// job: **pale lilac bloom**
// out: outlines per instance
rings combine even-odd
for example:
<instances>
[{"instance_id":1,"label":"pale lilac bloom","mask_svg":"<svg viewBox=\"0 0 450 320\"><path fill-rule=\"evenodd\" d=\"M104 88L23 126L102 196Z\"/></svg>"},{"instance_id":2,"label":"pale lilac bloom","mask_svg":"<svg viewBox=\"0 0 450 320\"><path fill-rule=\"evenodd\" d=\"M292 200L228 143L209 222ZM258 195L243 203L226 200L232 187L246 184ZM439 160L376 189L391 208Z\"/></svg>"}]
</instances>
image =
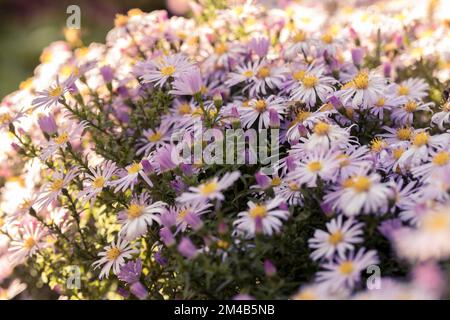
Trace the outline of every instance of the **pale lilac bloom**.
<instances>
[{"instance_id":1,"label":"pale lilac bloom","mask_svg":"<svg viewBox=\"0 0 450 320\"><path fill-rule=\"evenodd\" d=\"M178 95L186 95L193 96L202 92L203 86L203 82L201 74L199 68L194 68L176 78L173 82L173 90L170 91L171 94Z\"/></svg>"},{"instance_id":2,"label":"pale lilac bloom","mask_svg":"<svg viewBox=\"0 0 450 320\"><path fill-rule=\"evenodd\" d=\"M150 61L144 62L147 66L147 72L142 75L143 83L148 82L155 83L155 87L156 86L162 87L170 78L178 79L177 78L191 71L195 67L189 62L187 57L181 54L174 54L176 55L163 56Z\"/></svg>"}]
</instances>

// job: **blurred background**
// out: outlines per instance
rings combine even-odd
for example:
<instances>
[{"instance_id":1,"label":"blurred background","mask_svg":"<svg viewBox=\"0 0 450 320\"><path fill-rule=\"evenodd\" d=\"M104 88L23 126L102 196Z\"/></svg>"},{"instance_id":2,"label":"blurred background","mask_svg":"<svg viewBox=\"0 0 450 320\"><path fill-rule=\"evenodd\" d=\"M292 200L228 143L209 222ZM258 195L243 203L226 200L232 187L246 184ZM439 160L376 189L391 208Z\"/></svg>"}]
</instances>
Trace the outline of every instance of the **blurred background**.
<instances>
[{"instance_id":1,"label":"blurred background","mask_svg":"<svg viewBox=\"0 0 450 320\"><path fill-rule=\"evenodd\" d=\"M83 0L0 0L0 100L7 94L17 89L20 82L32 75L34 69L39 63L39 57L42 49L54 41L64 39L63 30L68 16L66 12L68 5L77 4L81 10L81 21L84 43L88 44L93 41L103 42L107 33L114 25L114 18L116 13L125 13L132 8L139 8L147 12L159 9L168 9L170 14L181 15L186 7L186 0Z\"/></svg>"}]
</instances>

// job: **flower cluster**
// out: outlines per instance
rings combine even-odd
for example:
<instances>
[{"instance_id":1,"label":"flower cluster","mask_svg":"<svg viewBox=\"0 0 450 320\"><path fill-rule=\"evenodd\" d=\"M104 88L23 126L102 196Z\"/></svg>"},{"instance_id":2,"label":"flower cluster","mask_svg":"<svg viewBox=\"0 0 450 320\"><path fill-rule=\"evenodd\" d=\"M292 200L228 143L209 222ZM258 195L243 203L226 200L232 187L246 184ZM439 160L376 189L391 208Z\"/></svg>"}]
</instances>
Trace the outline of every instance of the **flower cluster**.
<instances>
[{"instance_id":1,"label":"flower cluster","mask_svg":"<svg viewBox=\"0 0 450 320\"><path fill-rule=\"evenodd\" d=\"M445 272L450 262L450 103L448 99L450 43L448 18L438 1L414 1L374 1L361 7L358 1L344 1L331 8L318 1L287 2L284 8L269 9L252 1L216 8L208 4L193 6L193 18L169 17L165 11L145 13L136 8L116 17L114 28L108 33L105 44L95 43L80 48L80 42L55 42L45 49L33 76L20 84L20 89L4 98L0 106L1 165L0 240L0 297L12 298L28 287L27 294L32 295L35 287L47 286L50 296L82 299L125 298L151 299L230 298L357 299L402 298L433 299L446 297ZM279 156L273 164L252 161L257 151L244 149L243 162L215 162L178 156L181 148L195 149L223 137L230 128L239 132L269 130ZM81 286L67 285L75 265ZM235 148L214 151L234 160ZM218 135L205 137L210 128Z\"/></svg>"}]
</instances>

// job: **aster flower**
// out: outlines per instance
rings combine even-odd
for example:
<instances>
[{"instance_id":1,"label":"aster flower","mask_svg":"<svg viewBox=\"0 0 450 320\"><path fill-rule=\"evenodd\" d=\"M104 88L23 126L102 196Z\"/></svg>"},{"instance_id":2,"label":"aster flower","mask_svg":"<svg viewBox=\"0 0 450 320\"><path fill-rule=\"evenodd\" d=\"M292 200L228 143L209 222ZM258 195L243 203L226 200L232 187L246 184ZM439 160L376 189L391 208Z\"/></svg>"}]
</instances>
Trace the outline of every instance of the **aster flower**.
<instances>
[{"instance_id":1,"label":"aster flower","mask_svg":"<svg viewBox=\"0 0 450 320\"><path fill-rule=\"evenodd\" d=\"M342 215L340 215L326 224L327 231L320 230L316 230L313 238L309 239L308 243L310 248L314 249L311 255L312 260L317 260L322 258L331 259L336 252L341 256L345 254L348 251L354 251L354 245L362 242L363 229L362 231L363 223L357 223L352 219L347 219L344 223L343 220Z\"/></svg>"},{"instance_id":2,"label":"aster flower","mask_svg":"<svg viewBox=\"0 0 450 320\"><path fill-rule=\"evenodd\" d=\"M199 68L192 68L192 69L176 78L173 83L173 90L170 91L171 94L178 95L186 95L193 96L197 94L201 93L204 88L202 77Z\"/></svg>"},{"instance_id":3,"label":"aster flower","mask_svg":"<svg viewBox=\"0 0 450 320\"><path fill-rule=\"evenodd\" d=\"M394 235L394 242L398 255L411 261L426 261L432 259L445 259L450 257L450 213L448 204L444 205L438 205L433 208L428 210L420 216L417 228L407 228L399 229Z\"/></svg>"},{"instance_id":4,"label":"aster flower","mask_svg":"<svg viewBox=\"0 0 450 320\"><path fill-rule=\"evenodd\" d=\"M166 204L160 200L151 204L150 196L144 192L137 197L135 196L128 207L124 210L119 212L118 216L118 220L122 227L119 236L126 240L133 240L147 232L147 228L153 224L153 222L160 223L159 213L160 215L165 209Z\"/></svg>"},{"instance_id":5,"label":"aster flower","mask_svg":"<svg viewBox=\"0 0 450 320\"><path fill-rule=\"evenodd\" d=\"M233 72L229 73L229 78L225 83L226 87L231 87L243 82L247 83L243 90L244 91L246 91L251 85L250 81L254 80L257 72L257 64L253 64L250 62L246 63L248 64L238 66L235 72Z\"/></svg>"},{"instance_id":6,"label":"aster flower","mask_svg":"<svg viewBox=\"0 0 450 320\"><path fill-rule=\"evenodd\" d=\"M58 104L59 100L69 91L69 89L74 82L75 78L71 76L61 83L60 82L58 77L56 77L56 83L54 84L48 89L41 91L37 91L36 94L37 97L31 102L34 108L42 107L47 108Z\"/></svg>"},{"instance_id":7,"label":"aster flower","mask_svg":"<svg viewBox=\"0 0 450 320\"><path fill-rule=\"evenodd\" d=\"M46 243L44 238L48 233L43 229L41 225L37 223L30 222L22 226L19 232L20 239L16 239L12 240L9 250L10 254L10 259L13 264L23 263L26 258L32 256L39 250L45 247Z\"/></svg>"},{"instance_id":8,"label":"aster flower","mask_svg":"<svg viewBox=\"0 0 450 320\"><path fill-rule=\"evenodd\" d=\"M319 149L319 150L310 152L306 154L306 155L297 166L295 170L290 174L289 178L297 182L301 185L305 183L307 187L317 187L317 180L320 179L323 181L333 181L336 174L338 168L336 160L336 155L331 152L327 152Z\"/></svg>"},{"instance_id":9,"label":"aster flower","mask_svg":"<svg viewBox=\"0 0 450 320\"><path fill-rule=\"evenodd\" d=\"M332 201L346 216L354 216L362 212L365 213L377 213L377 210L383 210L387 205L389 198L392 194L392 189L386 184L380 183L381 177L375 173L369 174L361 173L348 179L347 179L342 182L342 186L335 191L328 194L324 197L325 202Z\"/></svg>"},{"instance_id":10,"label":"aster flower","mask_svg":"<svg viewBox=\"0 0 450 320\"><path fill-rule=\"evenodd\" d=\"M215 177L207 182L201 184L197 187L190 187L189 192L185 192L180 196L176 200L182 203L185 202L211 200L217 199L220 200L224 200L224 195L220 192L230 187L240 176L240 171L226 172L222 178Z\"/></svg>"},{"instance_id":11,"label":"aster flower","mask_svg":"<svg viewBox=\"0 0 450 320\"><path fill-rule=\"evenodd\" d=\"M112 177L116 172L117 168L115 162L108 160L95 168L89 167L90 174L86 174L85 178L83 181L83 189L78 193L78 197L82 199L82 203L84 204L88 201L90 201L91 207L95 201L97 197L110 182Z\"/></svg>"},{"instance_id":12,"label":"aster flower","mask_svg":"<svg viewBox=\"0 0 450 320\"><path fill-rule=\"evenodd\" d=\"M298 82L298 86L294 88L291 87L291 99L300 101L305 103L309 106L315 106L318 98L324 103L328 97L334 90L333 84L337 82L334 78L323 75L324 71L324 66L310 66L306 71L300 78Z\"/></svg>"},{"instance_id":13,"label":"aster flower","mask_svg":"<svg viewBox=\"0 0 450 320\"><path fill-rule=\"evenodd\" d=\"M2 130L8 128L13 124L17 122L21 118L25 117L25 114L23 109L17 112L16 113L15 111L13 115L10 110L0 109L0 130Z\"/></svg>"},{"instance_id":14,"label":"aster flower","mask_svg":"<svg viewBox=\"0 0 450 320\"><path fill-rule=\"evenodd\" d=\"M192 202L187 202L183 203L170 207L168 211L164 214L171 215L175 218L175 223L177 227L177 232L183 232L187 229L188 225L192 223L193 220L196 220L199 224L199 217L204 214L210 211L210 208L212 205L204 201L194 201Z\"/></svg>"},{"instance_id":15,"label":"aster flower","mask_svg":"<svg viewBox=\"0 0 450 320\"><path fill-rule=\"evenodd\" d=\"M431 112L430 107L434 105L432 102L428 103L421 103L414 100L409 100L402 105L404 106L393 108L391 116L394 122L399 125L411 125L413 122L414 113L418 111L426 111Z\"/></svg>"},{"instance_id":16,"label":"aster flower","mask_svg":"<svg viewBox=\"0 0 450 320\"><path fill-rule=\"evenodd\" d=\"M298 30L294 33L293 33L290 39L290 42L285 50L285 55L290 58L292 59L299 55L300 54L308 54L311 48L311 39L309 39L307 33L302 30Z\"/></svg>"},{"instance_id":17,"label":"aster flower","mask_svg":"<svg viewBox=\"0 0 450 320\"><path fill-rule=\"evenodd\" d=\"M83 121L75 125L74 126L74 122L66 121L62 126L58 128L56 133L49 140L45 142L42 148L40 158L45 161L51 156L61 149L65 150L69 143L72 143L77 140L81 139L83 132L87 126L87 122Z\"/></svg>"},{"instance_id":18,"label":"aster flower","mask_svg":"<svg viewBox=\"0 0 450 320\"><path fill-rule=\"evenodd\" d=\"M144 167L141 160L141 162L135 162L129 165L125 169L119 170L120 178L112 181L110 183L111 186L115 187L115 192L122 191L129 189L133 189L135 185L138 181L140 175L150 187L154 185L153 184L145 172Z\"/></svg>"},{"instance_id":19,"label":"aster flower","mask_svg":"<svg viewBox=\"0 0 450 320\"><path fill-rule=\"evenodd\" d=\"M277 67L273 66L269 63L264 60L254 66L256 71L255 76L250 79L251 84L248 85L249 91L250 96L254 96L260 94L266 95L268 89L273 90L280 88L285 78L286 69L282 67Z\"/></svg>"},{"instance_id":20,"label":"aster flower","mask_svg":"<svg viewBox=\"0 0 450 320\"><path fill-rule=\"evenodd\" d=\"M432 176L438 175L446 170L450 170L450 151L446 150L441 150L434 153L431 157L430 161L424 164L414 167L411 171L414 176L418 177L422 177L426 181Z\"/></svg>"},{"instance_id":21,"label":"aster flower","mask_svg":"<svg viewBox=\"0 0 450 320\"><path fill-rule=\"evenodd\" d=\"M398 84L393 84L389 87L389 91L393 94L406 100L419 100L423 98L427 95L426 91L428 90L429 86L423 79L417 78L410 78Z\"/></svg>"},{"instance_id":22,"label":"aster flower","mask_svg":"<svg viewBox=\"0 0 450 320\"><path fill-rule=\"evenodd\" d=\"M142 75L143 82L150 82L157 86L161 87L171 78L177 78L193 69L193 65L189 62L187 57L181 54L176 54L174 55L164 56L151 61L147 61L147 67L148 71Z\"/></svg>"},{"instance_id":23,"label":"aster flower","mask_svg":"<svg viewBox=\"0 0 450 320\"><path fill-rule=\"evenodd\" d=\"M279 119L282 119L282 116L285 112L285 103L284 99L273 95L266 98L253 99L248 103L248 107L244 105L238 108L238 109L243 127L251 127L258 119L258 129L268 128L270 123L270 110L274 110L278 116Z\"/></svg>"},{"instance_id":24,"label":"aster flower","mask_svg":"<svg viewBox=\"0 0 450 320\"><path fill-rule=\"evenodd\" d=\"M279 185L275 177L271 182L272 186L274 186L274 192L277 197L282 199L286 203L290 205L303 205L303 196L301 192L301 184L295 180L291 181L285 181Z\"/></svg>"},{"instance_id":25,"label":"aster flower","mask_svg":"<svg viewBox=\"0 0 450 320\"><path fill-rule=\"evenodd\" d=\"M143 130L144 137L139 139L138 144L139 149L137 149L136 154L139 155L143 153L145 157L148 156L150 152L154 149L165 145L169 143L171 139L171 135L170 126L168 122L164 122L156 129L149 129Z\"/></svg>"},{"instance_id":26,"label":"aster flower","mask_svg":"<svg viewBox=\"0 0 450 320\"><path fill-rule=\"evenodd\" d=\"M446 102L446 103L442 105L441 110L443 111L438 112L433 115L431 119L431 123L438 126L439 129L444 130L446 130L445 129L444 125L450 123L450 102Z\"/></svg>"},{"instance_id":27,"label":"aster flower","mask_svg":"<svg viewBox=\"0 0 450 320\"><path fill-rule=\"evenodd\" d=\"M62 194L63 189L67 187L68 185L79 173L78 168L74 167L76 168L72 168L65 173L63 168L59 169L53 172L52 176L49 182L44 185L39 193L38 198L35 203L38 205L39 209L43 209L46 208Z\"/></svg>"},{"instance_id":28,"label":"aster flower","mask_svg":"<svg viewBox=\"0 0 450 320\"><path fill-rule=\"evenodd\" d=\"M234 222L237 232L241 232L250 238L255 236L255 234L259 232L271 236L272 234L280 231L282 224L282 220L287 220L290 214L287 210L279 208L282 201L280 198L275 198L265 203L260 203L258 204L251 201L247 203L249 210L238 213L238 219Z\"/></svg>"},{"instance_id":29,"label":"aster flower","mask_svg":"<svg viewBox=\"0 0 450 320\"><path fill-rule=\"evenodd\" d=\"M317 282L322 283L334 289L337 289L342 287L353 288L357 283L361 281L361 272L365 271L368 266L380 263L379 262L376 251L372 250L366 251L363 247L356 252L352 251L347 254L338 255L333 261L325 262L321 267L325 270L317 272Z\"/></svg>"},{"instance_id":30,"label":"aster flower","mask_svg":"<svg viewBox=\"0 0 450 320\"><path fill-rule=\"evenodd\" d=\"M378 102L379 96L383 95L385 88L385 79L381 76L372 71L361 71L355 75L353 79L345 84L340 90L334 94L341 99L343 105L350 105L354 108L360 107L365 109L374 105Z\"/></svg>"},{"instance_id":31,"label":"aster flower","mask_svg":"<svg viewBox=\"0 0 450 320\"><path fill-rule=\"evenodd\" d=\"M118 275L122 266L125 264L125 259L130 259L134 254L138 254L139 250L133 248L128 241L124 240L119 237L117 240L113 240L111 244L104 247L104 250L98 254L99 259L93 263L94 270L100 267L102 267L101 271L99 275L99 279L108 278L112 268L114 274Z\"/></svg>"}]
</instances>

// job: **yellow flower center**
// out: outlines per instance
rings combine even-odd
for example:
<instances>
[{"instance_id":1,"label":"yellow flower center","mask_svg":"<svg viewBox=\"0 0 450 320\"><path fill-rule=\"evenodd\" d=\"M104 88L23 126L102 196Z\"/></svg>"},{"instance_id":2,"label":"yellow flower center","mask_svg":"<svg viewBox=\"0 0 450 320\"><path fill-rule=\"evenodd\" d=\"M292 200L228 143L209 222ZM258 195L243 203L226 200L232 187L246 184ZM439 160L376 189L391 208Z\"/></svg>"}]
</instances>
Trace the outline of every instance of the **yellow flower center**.
<instances>
[{"instance_id":1,"label":"yellow flower center","mask_svg":"<svg viewBox=\"0 0 450 320\"><path fill-rule=\"evenodd\" d=\"M399 140L405 141L410 139L411 137L412 132L410 128L400 128L399 130L398 128L396 135Z\"/></svg>"},{"instance_id":2,"label":"yellow flower center","mask_svg":"<svg viewBox=\"0 0 450 320\"><path fill-rule=\"evenodd\" d=\"M315 87L318 83L318 78L316 76L312 75L305 75L302 81L303 85L307 88L311 88Z\"/></svg>"},{"instance_id":3,"label":"yellow flower center","mask_svg":"<svg viewBox=\"0 0 450 320\"><path fill-rule=\"evenodd\" d=\"M218 240L217 242L217 246L222 249L227 249L229 246L230 245L229 242L222 240Z\"/></svg>"},{"instance_id":4,"label":"yellow flower center","mask_svg":"<svg viewBox=\"0 0 450 320\"><path fill-rule=\"evenodd\" d=\"M62 92L62 88L60 86L56 86L55 88L49 90L49 95L54 98L61 96Z\"/></svg>"},{"instance_id":5,"label":"yellow flower center","mask_svg":"<svg viewBox=\"0 0 450 320\"><path fill-rule=\"evenodd\" d=\"M296 81L302 81L305 75L305 70L300 70L295 72L294 72L292 76Z\"/></svg>"},{"instance_id":6,"label":"yellow flower center","mask_svg":"<svg viewBox=\"0 0 450 320\"><path fill-rule=\"evenodd\" d=\"M370 189L371 185L371 181L367 177L363 176L360 176L353 180L352 185L352 186L356 192L360 193L362 192L366 192Z\"/></svg>"},{"instance_id":7,"label":"yellow flower center","mask_svg":"<svg viewBox=\"0 0 450 320\"><path fill-rule=\"evenodd\" d=\"M288 185L289 189L292 191L296 191L300 190L300 188L298 184L294 182L290 182Z\"/></svg>"},{"instance_id":8,"label":"yellow flower center","mask_svg":"<svg viewBox=\"0 0 450 320\"><path fill-rule=\"evenodd\" d=\"M95 178L92 183L93 187L96 188L103 188L105 183L105 179L101 176L100 176L96 178Z\"/></svg>"},{"instance_id":9,"label":"yellow flower center","mask_svg":"<svg viewBox=\"0 0 450 320\"><path fill-rule=\"evenodd\" d=\"M316 124L315 123L314 129L314 133L320 135L324 135L328 134L330 127L330 125L322 121L321 121Z\"/></svg>"},{"instance_id":10,"label":"yellow flower center","mask_svg":"<svg viewBox=\"0 0 450 320\"><path fill-rule=\"evenodd\" d=\"M370 142L371 148L371 150L375 152L381 152L387 145L387 144L383 139L379 138L375 138Z\"/></svg>"},{"instance_id":11,"label":"yellow flower center","mask_svg":"<svg viewBox=\"0 0 450 320\"><path fill-rule=\"evenodd\" d=\"M215 46L214 50L217 55L222 55L228 51L228 47L227 44L223 43L219 43Z\"/></svg>"},{"instance_id":12,"label":"yellow flower center","mask_svg":"<svg viewBox=\"0 0 450 320\"><path fill-rule=\"evenodd\" d=\"M343 240L343 236L342 232L338 231L337 231L329 235L328 241L329 243L335 246Z\"/></svg>"},{"instance_id":13,"label":"yellow flower center","mask_svg":"<svg viewBox=\"0 0 450 320\"><path fill-rule=\"evenodd\" d=\"M255 207L251 209L249 213L252 218L258 218L256 217L263 218L267 216L267 210L265 206L263 205L256 205Z\"/></svg>"},{"instance_id":14,"label":"yellow flower center","mask_svg":"<svg viewBox=\"0 0 450 320\"><path fill-rule=\"evenodd\" d=\"M449 163L450 157L448 152L444 151L440 151L434 156L432 162L437 165L439 166L443 166Z\"/></svg>"},{"instance_id":15,"label":"yellow flower center","mask_svg":"<svg viewBox=\"0 0 450 320\"><path fill-rule=\"evenodd\" d=\"M63 132L62 134L54 138L54 140L58 145L62 145L66 143L69 139L68 133L67 132Z\"/></svg>"},{"instance_id":16,"label":"yellow flower center","mask_svg":"<svg viewBox=\"0 0 450 320\"><path fill-rule=\"evenodd\" d=\"M33 248L36 244L36 242L33 237L28 237L24 242L24 247L29 250Z\"/></svg>"},{"instance_id":17,"label":"yellow flower center","mask_svg":"<svg viewBox=\"0 0 450 320\"><path fill-rule=\"evenodd\" d=\"M148 140L151 142L155 142L159 141L162 137L161 133L160 132L156 132L148 136Z\"/></svg>"},{"instance_id":18,"label":"yellow flower center","mask_svg":"<svg viewBox=\"0 0 450 320\"><path fill-rule=\"evenodd\" d=\"M349 156L345 154L341 154L337 156L337 160L339 161L339 165L341 168L350 165L350 163Z\"/></svg>"},{"instance_id":19,"label":"yellow flower center","mask_svg":"<svg viewBox=\"0 0 450 320\"><path fill-rule=\"evenodd\" d=\"M399 160L404 152L405 151L404 149L400 147L401 148L397 148L393 150L393 155L394 159Z\"/></svg>"},{"instance_id":20,"label":"yellow flower center","mask_svg":"<svg viewBox=\"0 0 450 320\"><path fill-rule=\"evenodd\" d=\"M331 44L333 41L333 36L329 33L325 34L321 37L322 42L323 42L327 44Z\"/></svg>"},{"instance_id":21,"label":"yellow flower center","mask_svg":"<svg viewBox=\"0 0 450 320\"><path fill-rule=\"evenodd\" d=\"M127 210L127 215L129 219L134 219L139 217L142 215L144 208L144 207L138 204L133 204L135 203L131 204Z\"/></svg>"},{"instance_id":22,"label":"yellow flower center","mask_svg":"<svg viewBox=\"0 0 450 320\"><path fill-rule=\"evenodd\" d=\"M322 165L320 161L312 161L314 162L310 162L307 167L308 167L308 169L312 172L316 172L321 170L322 169Z\"/></svg>"},{"instance_id":23,"label":"yellow flower center","mask_svg":"<svg viewBox=\"0 0 450 320\"><path fill-rule=\"evenodd\" d=\"M305 111L301 111L296 115L296 119L298 122L302 122L306 120L311 114L311 112Z\"/></svg>"},{"instance_id":24,"label":"yellow flower center","mask_svg":"<svg viewBox=\"0 0 450 320\"><path fill-rule=\"evenodd\" d=\"M352 81L353 85L356 89L367 89L369 85L369 77L367 72L363 71L357 74Z\"/></svg>"},{"instance_id":25,"label":"yellow flower center","mask_svg":"<svg viewBox=\"0 0 450 320\"><path fill-rule=\"evenodd\" d=\"M10 122L12 118L11 117L8 113L4 113L0 115L0 123L3 124Z\"/></svg>"},{"instance_id":26,"label":"yellow flower center","mask_svg":"<svg viewBox=\"0 0 450 320\"><path fill-rule=\"evenodd\" d=\"M257 100L254 105L255 109L259 112L264 112L266 109L266 103L265 101L261 99L262 100Z\"/></svg>"},{"instance_id":27,"label":"yellow flower center","mask_svg":"<svg viewBox=\"0 0 450 320\"><path fill-rule=\"evenodd\" d=\"M114 247L108 250L106 255L108 259L108 260L113 261L117 259L120 256L121 252L118 248Z\"/></svg>"},{"instance_id":28,"label":"yellow flower center","mask_svg":"<svg viewBox=\"0 0 450 320\"><path fill-rule=\"evenodd\" d=\"M398 89L398 95L405 96L409 94L409 88L405 86L401 85Z\"/></svg>"},{"instance_id":29,"label":"yellow flower center","mask_svg":"<svg viewBox=\"0 0 450 320\"><path fill-rule=\"evenodd\" d=\"M294 300L317 300L318 298L314 291L310 290L305 290L299 293L294 296Z\"/></svg>"},{"instance_id":30,"label":"yellow flower center","mask_svg":"<svg viewBox=\"0 0 450 320\"><path fill-rule=\"evenodd\" d=\"M272 179L271 184L273 186L279 186L282 182L281 178L277 176L276 176Z\"/></svg>"},{"instance_id":31,"label":"yellow flower center","mask_svg":"<svg viewBox=\"0 0 450 320\"><path fill-rule=\"evenodd\" d=\"M160 71L163 75L168 77L173 75L174 74L176 70L174 66L170 65L169 65L162 67Z\"/></svg>"},{"instance_id":32,"label":"yellow flower center","mask_svg":"<svg viewBox=\"0 0 450 320\"><path fill-rule=\"evenodd\" d=\"M213 181L202 185L199 187L200 191L200 193L204 195L208 195L217 191L218 187L218 186L217 182Z\"/></svg>"},{"instance_id":33,"label":"yellow flower center","mask_svg":"<svg viewBox=\"0 0 450 320\"><path fill-rule=\"evenodd\" d=\"M64 183L63 179L57 179L53 181L50 187L50 188L52 192L56 192L62 189L62 188L64 184Z\"/></svg>"},{"instance_id":34,"label":"yellow flower center","mask_svg":"<svg viewBox=\"0 0 450 320\"><path fill-rule=\"evenodd\" d=\"M306 37L306 33L302 31L297 31L299 32L296 32L293 38L296 43L297 43L305 41Z\"/></svg>"},{"instance_id":35,"label":"yellow flower center","mask_svg":"<svg viewBox=\"0 0 450 320\"><path fill-rule=\"evenodd\" d=\"M339 267L339 272L344 275L348 275L352 273L354 269L353 264L351 261L345 261L341 263Z\"/></svg>"},{"instance_id":36,"label":"yellow flower center","mask_svg":"<svg viewBox=\"0 0 450 320\"><path fill-rule=\"evenodd\" d=\"M405 105L404 107L406 111L406 112L410 113L414 113L412 112L416 111L417 107L417 103L413 101L408 101Z\"/></svg>"},{"instance_id":37,"label":"yellow flower center","mask_svg":"<svg viewBox=\"0 0 450 320\"><path fill-rule=\"evenodd\" d=\"M178 112L181 116L182 115L190 114L191 110L191 108L189 104L185 103L181 105L180 106Z\"/></svg>"},{"instance_id":38,"label":"yellow flower center","mask_svg":"<svg viewBox=\"0 0 450 320\"><path fill-rule=\"evenodd\" d=\"M382 98L379 98L375 104L377 107L382 107L384 106L386 102L385 98L381 97Z\"/></svg>"},{"instance_id":39,"label":"yellow flower center","mask_svg":"<svg viewBox=\"0 0 450 320\"><path fill-rule=\"evenodd\" d=\"M142 168L142 167L141 163L133 163L133 164L129 166L127 170L128 174L137 174Z\"/></svg>"},{"instance_id":40,"label":"yellow flower center","mask_svg":"<svg viewBox=\"0 0 450 320\"><path fill-rule=\"evenodd\" d=\"M270 74L270 69L267 67L262 67L258 70L258 74L257 74L259 78L265 78L269 76Z\"/></svg>"},{"instance_id":41,"label":"yellow flower center","mask_svg":"<svg viewBox=\"0 0 450 320\"><path fill-rule=\"evenodd\" d=\"M178 214L178 218L180 219L183 219L186 215L188 212L188 210L187 209L183 209L185 210L181 210Z\"/></svg>"},{"instance_id":42,"label":"yellow flower center","mask_svg":"<svg viewBox=\"0 0 450 320\"><path fill-rule=\"evenodd\" d=\"M422 132L418 133L414 136L413 143L415 146L420 147L425 145L428 143L429 137L427 132Z\"/></svg>"},{"instance_id":43,"label":"yellow flower center","mask_svg":"<svg viewBox=\"0 0 450 320\"><path fill-rule=\"evenodd\" d=\"M430 213L424 216L423 221L422 219L423 226L426 230L435 231L440 231L447 230L450 226L450 217L446 212L442 211L438 212L436 212Z\"/></svg>"},{"instance_id":44,"label":"yellow flower center","mask_svg":"<svg viewBox=\"0 0 450 320\"><path fill-rule=\"evenodd\" d=\"M252 77L254 75L253 71L249 70L247 70L243 72L243 76L247 77L248 78Z\"/></svg>"}]
</instances>

